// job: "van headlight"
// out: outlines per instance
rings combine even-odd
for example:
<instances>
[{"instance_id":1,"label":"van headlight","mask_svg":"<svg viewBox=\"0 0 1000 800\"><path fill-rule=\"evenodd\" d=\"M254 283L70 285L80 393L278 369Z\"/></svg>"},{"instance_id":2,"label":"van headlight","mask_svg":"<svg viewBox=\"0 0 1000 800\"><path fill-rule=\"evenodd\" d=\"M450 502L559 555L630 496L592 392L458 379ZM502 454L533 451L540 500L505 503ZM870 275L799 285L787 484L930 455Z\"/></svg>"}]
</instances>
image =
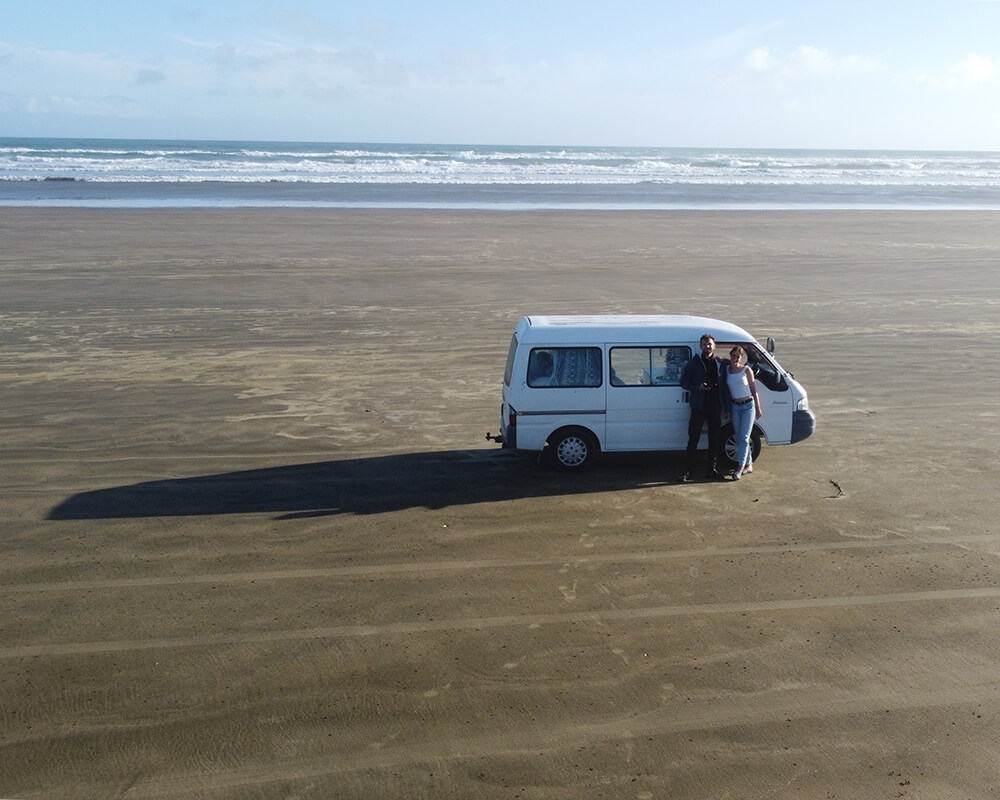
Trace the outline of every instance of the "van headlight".
<instances>
[{"instance_id":1,"label":"van headlight","mask_svg":"<svg viewBox=\"0 0 1000 800\"><path fill-rule=\"evenodd\" d=\"M804 396L798 400L796 406L796 411L804 411L809 410L808 396Z\"/></svg>"}]
</instances>

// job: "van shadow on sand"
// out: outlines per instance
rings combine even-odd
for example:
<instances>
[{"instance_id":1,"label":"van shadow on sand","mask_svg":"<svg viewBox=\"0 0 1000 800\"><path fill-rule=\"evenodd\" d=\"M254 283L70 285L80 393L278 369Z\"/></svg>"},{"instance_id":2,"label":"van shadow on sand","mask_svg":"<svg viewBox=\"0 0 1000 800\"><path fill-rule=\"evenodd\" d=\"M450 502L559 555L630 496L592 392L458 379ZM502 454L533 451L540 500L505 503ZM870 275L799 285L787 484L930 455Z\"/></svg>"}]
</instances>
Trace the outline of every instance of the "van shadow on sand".
<instances>
[{"instance_id":1,"label":"van shadow on sand","mask_svg":"<svg viewBox=\"0 0 1000 800\"><path fill-rule=\"evenodd\" d=\"M48 520L70 520L194 516L251 513L279 514L279 520L342 514L373 514L420 507L432 509L489 502L625 490L677 482L681 461L676 453L641 454L624 457L604 456L584 474L566 474L537 463L534 457L491 450L456 450L402 454L338 461L319 462L139 483L85 492L71 496L50 511Z\"/></svg>"}]
</instances>

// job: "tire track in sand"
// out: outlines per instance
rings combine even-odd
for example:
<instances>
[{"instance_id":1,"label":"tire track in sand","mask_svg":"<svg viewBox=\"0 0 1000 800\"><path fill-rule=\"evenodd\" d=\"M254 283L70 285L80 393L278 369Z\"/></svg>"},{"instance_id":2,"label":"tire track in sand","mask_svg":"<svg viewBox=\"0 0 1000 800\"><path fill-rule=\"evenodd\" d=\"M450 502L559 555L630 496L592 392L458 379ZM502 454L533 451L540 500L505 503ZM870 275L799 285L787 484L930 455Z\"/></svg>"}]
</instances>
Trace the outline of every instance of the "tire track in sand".
<instances>
[{"instance_id":1,"label":"tire track in sand","mask_svg":"<svg viewBox=\"0 0 1000 800\"><path fill-rule=\"evenodd\" d=\"M0 594L63 591L87 591L155 586L253 582L275 580L414 574L466 573L473 570L506 569L510 568L645 562L652 563L679 559L761 555L765 554L868 549L904 549L911 546L935 545L953 545L998 539L994 534L968 536L926 537L889 540L877 539L735 547L628 552L516 559L487 559L359 565L323 568L310 568L231 573L60 581L0 585Z\"/></svg>"},{"instance_id":2,"label":"tire track in sand","mask_svg":"<svg viewBox=\"0 0 1000 800\"><path fill-rule=\"evenodd\" d=\"M871 595L650 607L632 609L462 618L385 623L374 625L333 626L293 630L260 631L158 639L57 643L0 647L0 660L7 659L165 649L270 643L286 641L403 635L409 635L449 630L478 630L502 627L588 624L703 615L764 613L824 608L843 608L908 603L949 602L1000 598L1000 586L969 589L937 590Z\"/></svg>"},{"instance_id":3,"label":"tire track in sand","mask_svg":"<svg viewBox=\"0 0 1000 800\"><path fill-rule=\"evenodd\" d=\"M724 704L708 699L665 705L640 713L631 713L600 722L581 722L486 733L473 737L466 736L377 747L363 747L334 760L328 753L307 760L173 776L158 775L154 780L138 782L129 787L128 796L135 798L198 796L226 789L260 787L273 784L334 778L374 770L399 769L415 765L483 759L501 759L570 751L605 742L624 741L646 737L780 723L809 718L843 718L856 715L994 703L1000 700L1000 689L992 675L951 674L949 682L936 677L933 685L899 690L892 687L800 687L727 698Z\"/></svg>"}]
</instances>

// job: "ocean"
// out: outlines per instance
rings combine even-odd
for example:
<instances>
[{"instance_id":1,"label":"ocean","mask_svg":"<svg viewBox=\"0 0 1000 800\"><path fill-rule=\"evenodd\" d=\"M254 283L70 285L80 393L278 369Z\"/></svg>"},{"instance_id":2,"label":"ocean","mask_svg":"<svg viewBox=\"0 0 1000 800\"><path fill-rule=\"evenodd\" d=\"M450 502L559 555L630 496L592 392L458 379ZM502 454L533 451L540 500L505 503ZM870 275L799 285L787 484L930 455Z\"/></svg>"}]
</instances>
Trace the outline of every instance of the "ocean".
<instances>
[{"instance_id":1,"label":"ocean","mask_svg":"<svg viewBox=\"0 0 1000 800\"><path fill-rule=\"evenodd\" d=\"M1000 210L1000 152L951 152L622 147L582 147L62 139L0 138L0 205L112 207L320 207L521 209L973 209Z\"/></svg>"}]
</instances>

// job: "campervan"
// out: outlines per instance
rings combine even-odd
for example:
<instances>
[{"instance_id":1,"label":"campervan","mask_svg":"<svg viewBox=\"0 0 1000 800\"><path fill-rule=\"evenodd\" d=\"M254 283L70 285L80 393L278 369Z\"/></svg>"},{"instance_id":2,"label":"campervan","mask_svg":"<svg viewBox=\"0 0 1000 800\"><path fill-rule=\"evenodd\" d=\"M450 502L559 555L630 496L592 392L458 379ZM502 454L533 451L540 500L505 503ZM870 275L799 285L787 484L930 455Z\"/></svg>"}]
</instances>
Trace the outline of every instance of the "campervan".
<instances>
[{"instance_id":1,"label":"campervan","mask_svg":"<svg viewBox=\"0 0 1000 800\"><path fill-rule=\"evenodd\" d=\"M762 444L779 445L799 442L814 433L816 422L804 388L774 359L774 340L769 338L763 347L744 330L728 322L696 316L656 315L598 315L590 316L525 316L518 322L511 339L503 379L500 435L486 435L509 449L549 453L560 468L577 471L589 465L598 453L686 449L690 411L688 392L681 386L681 369L699 350L699 341L706 332L716 339L718 353L727 353L733 344L743 345L755 375L763 414L754 424L751 441L753 459L759 456ZM721 453L735 465L737 443L724 408Z\"/></svg>"}]
</instances>

